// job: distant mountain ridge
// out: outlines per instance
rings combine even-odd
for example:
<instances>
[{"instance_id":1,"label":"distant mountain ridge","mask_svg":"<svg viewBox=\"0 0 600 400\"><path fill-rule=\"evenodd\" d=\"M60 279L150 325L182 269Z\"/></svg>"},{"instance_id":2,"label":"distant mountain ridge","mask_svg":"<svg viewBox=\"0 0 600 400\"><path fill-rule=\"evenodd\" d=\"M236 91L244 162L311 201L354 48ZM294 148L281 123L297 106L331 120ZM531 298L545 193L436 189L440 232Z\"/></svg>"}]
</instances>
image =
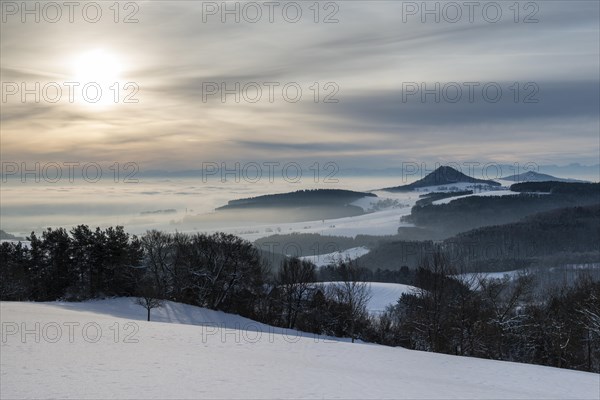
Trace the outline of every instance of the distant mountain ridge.
<instances>
[{"instance_id":1,"label":"distant mountain ridge","mask_svg":"<svg viewBox=\"0 0 600 400\"><path fill-rule=\"evenodd\" d=\"M492 180L477 179L467 175L449 166L441 166L423 178L410 184L382 189L382 190L394 192L395 191L408 191L420 188L444 185L450 185L460 183L469 183L493 186L501 186L501 184Z\"/></svg>"},{"instance_id":2,"label":"distant mountain ridge","mask_svg":"<svg viewBox=\"0 0 600 400\"><path fill-rule=\"evenodd\" d=\"M516 174L500 178L501 180L505 180L515 182L542 182L546 181L567 182L586 182L580 180L565 178L559 178L551 175L540 173L533 171L528 171L520 174Z\"/></svg>"}]
</instances>

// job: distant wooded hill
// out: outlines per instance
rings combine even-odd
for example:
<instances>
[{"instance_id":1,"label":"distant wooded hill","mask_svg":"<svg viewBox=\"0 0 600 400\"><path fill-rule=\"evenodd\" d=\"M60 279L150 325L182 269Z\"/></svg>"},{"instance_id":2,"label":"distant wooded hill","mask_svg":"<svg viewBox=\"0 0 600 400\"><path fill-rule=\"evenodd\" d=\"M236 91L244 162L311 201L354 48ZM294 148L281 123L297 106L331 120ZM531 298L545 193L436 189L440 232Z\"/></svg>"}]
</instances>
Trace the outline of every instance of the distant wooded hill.
<instances>
[{"instance_id":1,"label":"distant wooded hill","mask_svg":"<svg viewBox=\"0 0 600 400\"><path fill-rule=\"evenodd\" d=\"M367 254L358 259L359 265L373 270L379 269L397 270L405 265L414 268L418 266L422 259L432 255L436 248L436 244L442 248L444 253L455 268L465 271L502 271L519 269L534 266L552 265L554 258L563 264L570 263L594 263L600 261L600 203L584 207L569 207L536 214L526 217L515 223L483 227L465 232L437 243L430 241L407 241L401 240L384 242L375 247Z\"/></svg>"},{"instance_id":2,"label":"distant wooded hill","mask_svg":"<svg viewBox=\"0 0 600 400\"><path fill-rule=\"evenodd\" d=\"M194 216L186 216L186 223L216 223L223 220L265 223L279 223L313 221L320 221L354 216L365 214L363 208L350 204L355 201L365 197L378 198L375 194L355 191L334 189L316 189L312 190L303 190L287 193L266 195L229 201L227 205L217 208L216 213Z\"/></svg>"},{"instance_id":3,"label":"distant wooded hill","mask_svg":"<svg viewBox=\"0 0 600 400\"><path fill-rule=\"evenodd\" d=\"M600 254L600 203L591 206L562 208L529 216L515 223L485 227L462 233L445 241L445 250L451 259L460 260L471 270L495 270L518 269L535 264L540 258L547 262L555 255L560 255L561 259L569 260L573 263L598 262Z\"/></svg>"},{"instance_id":4,"label":"distant wooded hill","mask_svg":"<svg viewBox=\"0 0 600 400\"><path fill-rule=\"evenodd\" d=\"M410 184L382 189L382 190L394 192L399 191L408 191L420 188L435 186L450 185L460 183L468 183L492 186L501 186L501 184L492 180L477 179L467 175L451 167L445 166L441 166L423 178Z\"/></svg>"},{"instance_id":5,"label":"distant wooded hill","mask_svg":"<svg viewBox=\"0 0 600 400\"><path fill-rule=\"evenodd\" d=\"M559 194L573 194L583 196L596 195L600 201L600 183L572 182L542 181L544 182L524 182L511 185L510 190L517 192L533 192Z\"/></svg>"},{"instance_id":6,"label":"distant wooded hill","mask_svg":"<svg viewBox=\"0 0 600 400\"><path fill-rule=\"evenodd\" d=\"M559 178L551 175L540 173L533 171L528 171L523 173L506 176L499 179L503 180L515 182L544 182L548 181L565 182L584 182L575 179Z\"/></svg>"},{"instance_id":7,"label":"distant wooded hill","mask_svg":"<svg viewBox=\"0 0 600 400\"><path fill-rule=\"evenodd\" d=\"M575 206L585 206L600 203L600 184L581 183L545 182L529 182L512 185L510 190L522 192L518 195L504 196L474 196L457 199L446 204L433 205L429 204L413 207L409 216L404 217L403 221L413 223L417 226L432 229L437 229L449 236L461 232L485 226L504 224L515 222L529 215L554 209Z\"/></svg>"},{"instance_id":8,"label":"distant wooded hill","mask_svg":"<svg viewBox=\"0 0 600 400\"><path fill-rule=\"evenodd\" d=\"M301 190L294 192L278 194L273 194L241 199L233 200L229 201L227 205L217 208L219 210L250 208L294 207L319 206L344 206L357 200L364 197L378 197L372 193L333 189L315 189L313 190Z\"/></svg>"}]
</instances>

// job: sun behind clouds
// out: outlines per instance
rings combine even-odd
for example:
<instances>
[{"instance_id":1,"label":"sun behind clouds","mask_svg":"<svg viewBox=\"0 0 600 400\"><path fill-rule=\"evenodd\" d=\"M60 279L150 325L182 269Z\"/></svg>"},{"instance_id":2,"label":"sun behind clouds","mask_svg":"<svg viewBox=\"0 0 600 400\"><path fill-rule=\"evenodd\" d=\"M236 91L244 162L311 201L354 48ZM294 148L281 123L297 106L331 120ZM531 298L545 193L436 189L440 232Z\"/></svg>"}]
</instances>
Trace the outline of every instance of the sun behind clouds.
<instances>
[{"instance_id":1,"label":"sun behind clouds","mask_svg":"<svg viewBox=\"0 0 600 400\"><path fill-rule=\"evenodd\" d=\"M92 106L97 109L99 105L102 110L107 106L122 103L130 91L126 90L131 85L127 85L123 76L124 64L120 58L115 53L102 49L95 49L83 52L72 58L70 65L70 72L71 80L77 83L78 87L76 91L75 103Z\"/></svg>"},{"instance_id":2,"label":"sun behind clouds","mask_svg":"<svg viewBox=\"0 0 600 400\"><path fill-rule=\"evenodd\" d=\"M120 80L123 69L122 63L117 56L102 49L95 49L81 54L73 59L72 67L75 80L83 84L90 82L95 82L101 85L111 85Z\"/></svg>"}]
</instances>

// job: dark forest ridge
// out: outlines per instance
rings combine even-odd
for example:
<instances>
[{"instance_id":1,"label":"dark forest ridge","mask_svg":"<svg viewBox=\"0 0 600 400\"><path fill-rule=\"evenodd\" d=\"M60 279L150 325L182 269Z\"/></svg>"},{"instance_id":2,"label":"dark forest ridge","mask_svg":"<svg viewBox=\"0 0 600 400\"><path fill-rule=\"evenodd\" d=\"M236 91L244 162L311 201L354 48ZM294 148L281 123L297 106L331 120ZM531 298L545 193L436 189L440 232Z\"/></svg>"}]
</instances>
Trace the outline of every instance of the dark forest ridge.
<instances>
[{"instance_id":1,"label":"dark forest ridge","mask_svg":"<svg viewBox=\"0 0 600 400\"><path fill-rule=\"evenodd\" d=\"M372 193L333 189L315 189L313 190L301 190L293 192L266 195L229 201L227 205L217 208L217 210L222 210L240 208L284 207L330 206L344 206L363 197L378 197Z\"/></svg>"},{"instance_id":2,"label":"dark forest ridge","mask_svg":"<svg viewBox=\"0 0 600 400\"><path fill-rule=\"evenodd\" d=\"M510 188L512 191L525 193L527 192L559 194L569 194L583 196L596 196L596 200L600 201L600 183L576 182L567 182L546 181L542 182L525 182L513 184Z\"/></svg>"},{"instance_id":3,"label":"dark forest ridge","mask_svg":"<svg viewBox=\"0 0 600 400\"><path fill-rule=\"evenodd\" d=\"M408 191L420 188L443 185L448 185L460 183L469 183L493 186L501 186L501 184L492 180L477 179L467 175L449 166L441 166L423 178L410 184L386 188L382 189L382 190L394 192L397 191Z\"/></svg>"},{"instance_id":4,"label":"dark forest ridge","mask_svg":"<svg viewBox=\"0 0 600 400\"><path fill-rule=\"evenodd\" d=\"M545 181L568 182L585 182L580 180L565 178L559 178L554 176L533 171L528 171L523 173L506 176L499 179L504 180L515 182L541 182Z\"/></svg>"}]
</instances>

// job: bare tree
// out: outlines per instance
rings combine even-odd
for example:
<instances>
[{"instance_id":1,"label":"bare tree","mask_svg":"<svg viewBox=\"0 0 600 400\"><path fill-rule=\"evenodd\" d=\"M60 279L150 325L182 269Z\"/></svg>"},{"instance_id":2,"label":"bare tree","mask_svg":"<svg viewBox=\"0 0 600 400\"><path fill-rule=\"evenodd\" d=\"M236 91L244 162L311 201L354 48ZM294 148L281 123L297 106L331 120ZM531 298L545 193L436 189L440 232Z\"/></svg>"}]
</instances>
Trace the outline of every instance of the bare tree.
<instances>
[{"instance_id":1,"label":"bare tree","mask_svg":"<svg viewBox=\"0 0 600 400\"><path fill-rule=\"evenodd\" d=\"M519 306L526 303L530 300L533 284L533 277L525 273L520 273L515 280L506 275L501 279L483 279L479 281L483 300L490 307L491 317L488 324L495 329L498 336L496 342L495 357L504 359L503 349L509 347L505 344L522 323L524 315L518 312ZM562 324L556 327L555 332L561 333L565 330Z\"/></svg>"},{"instance_id":2,"label":"bare tree","mask_svg":"<svg viewBox=\"0 0 600 400\"><path fill-rule=\"evenodd\" d=\"M372 296L371 293L370 284L362 279L361 271L355 263L348 262L339 262L338 267L338 272L341 279L330 287L330 294L337 302L347 306L347 313L346 317L349 324L349 333L354 344L356 337L356 326L358 321L368 317L367 310L367 305Z\"/></svg>"},{"instance_id":3,"label":"bare tree","mask_svg":"<svg viewBox=\"0 0 600 400\"><path fill-rule=\"evenodd\" d=\"M593 371L593 355L594 351L593 348L595 348L597 354L599 348L598 343L600 343L600 296L593 292L589 296L586 302L578 309L578 313L582 316L581 325L588 331L585 340L587 347L587 366L589 371Z\"/></svg>"},{"instance_id":4,"label":"bare tree","mask_svg":"<svg viewBox=\"0 0 600 400\"><path fill-rule=\"evenodd\" d=\"M595 293L591 293L588 300L588 304L584 307L580 308L579 313L584 316L584 324L587 329L592 333L596 335L600 336L600 296Z\"/></svg>"},{"instance_id":5,"label":"bare tree","mask_svg":"<svg viewBox=\"0 0 600 400\"><path fill-rule=\"evenodd\" d=\"M419 334L424 340L423 344L427 350L438 352L447 347L450 334L448 327L450 323L451 311L450 313L451 300L456 289L456 281L452 278L456 272L449 260L439 249L435 249L431 257L425 258L421 261L421 265L417 272L415 285L419 288L415 294L414 303L419 305L415 308L416 313L413 317L411 323Z\"/></svg>"},{"instance_id":6,"label":"bare tree","mask_svg":"<svg viewBox=\"0 0 600 400\"><path fill-rule=\"evenodd\" d=\"M315 266L312 262L296 258L292 258L283 262L277 278L278 284L281 290L287 328L292 328L295 326L297 317L302 308L302 304L307 298L310 291L315 285L316 278L315 271Z\"/></svg>"},{"instance_id":7,"label":"bare tree","mask_svg":"<svg viewBox=\"0 0 600 400\"><path fill-rule=\"evenodd\" d=\"M139 305L147 309L147 321L150 321L151 309L156 308L162 307L164 303L159 297L160 296L160 292L153 283L153 279L147 278L140 283L138 290L139 297L135 300L135 304Z\"/></svg>"},{"instance_id":8,"label":"bare tree","mask_svg":"<svg viewBox=\"0 0 600 400\"><path fill-rule=\"evenodd\" d=\"M142 238L142 243L145 254L145 263L152 278L154 287L162 294L166 295L168 291L169 265L170 265L173 251L173 236L167 233L155 230L150 230Z\"/></svg>"}]
</instances>

